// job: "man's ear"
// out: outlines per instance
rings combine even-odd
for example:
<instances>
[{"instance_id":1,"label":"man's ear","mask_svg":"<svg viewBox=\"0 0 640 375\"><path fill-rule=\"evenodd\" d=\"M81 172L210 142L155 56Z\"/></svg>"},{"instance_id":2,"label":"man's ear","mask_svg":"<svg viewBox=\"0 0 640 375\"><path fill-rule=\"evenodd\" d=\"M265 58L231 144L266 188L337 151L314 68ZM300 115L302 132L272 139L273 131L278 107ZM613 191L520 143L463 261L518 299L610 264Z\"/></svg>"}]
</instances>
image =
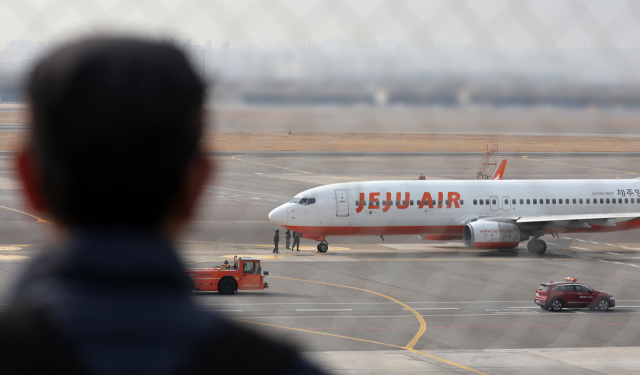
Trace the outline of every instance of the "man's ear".
<instances>
[{"instance_id":1,"label":"man's ear","mask_svg":"<svg viewBox=\"0 0 640 375\"><path fill-rule=\"evenodd\" d=\"M26 200L31 209L42 214L48 214L46 202L42 186L37 172L38 168L34 152L33 151L29 144L25 144L18 153L15 160L17 172L22 185L22 189L25 195Z\"/></svg>"}]
</instances>

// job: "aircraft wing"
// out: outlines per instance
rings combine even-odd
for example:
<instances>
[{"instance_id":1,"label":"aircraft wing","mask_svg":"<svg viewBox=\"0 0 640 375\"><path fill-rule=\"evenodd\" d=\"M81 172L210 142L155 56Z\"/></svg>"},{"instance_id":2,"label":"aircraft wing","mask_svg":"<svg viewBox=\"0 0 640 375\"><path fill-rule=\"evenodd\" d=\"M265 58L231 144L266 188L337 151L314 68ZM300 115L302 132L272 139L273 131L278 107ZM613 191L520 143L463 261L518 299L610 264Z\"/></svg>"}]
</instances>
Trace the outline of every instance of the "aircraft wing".
<instances>
[{"instance_id":1,"label":"aircraft wing","mask_svg":"<svg viewBox=\"0 0 640 375\"><path fill-rule=\"evenodd\" d=\"M521 217L516 220L516 224L554 224L562 227L579 228L590 228L590 225L605 226L615 226L617 222L621 222L628 221L640 218L640 212L634 213L584 214L562 215L553 215L537 216Z\"/></svg>"},{"instance_id":2,"label":"aircraft wing","mask_svg":"<svg viewBox=\"0 0 640 375\"><path fill-rule=\"evenodd\" d=\"M584 214L560 215L528 216L522 217L500 217L480 218L479 220L510 222L523 225L540 225L546 228L590 228L591 225L604 226L615 226L617 222L622 222L629 221L640 218L640 212L634 213Z\"/></svg>"}]
</instances>

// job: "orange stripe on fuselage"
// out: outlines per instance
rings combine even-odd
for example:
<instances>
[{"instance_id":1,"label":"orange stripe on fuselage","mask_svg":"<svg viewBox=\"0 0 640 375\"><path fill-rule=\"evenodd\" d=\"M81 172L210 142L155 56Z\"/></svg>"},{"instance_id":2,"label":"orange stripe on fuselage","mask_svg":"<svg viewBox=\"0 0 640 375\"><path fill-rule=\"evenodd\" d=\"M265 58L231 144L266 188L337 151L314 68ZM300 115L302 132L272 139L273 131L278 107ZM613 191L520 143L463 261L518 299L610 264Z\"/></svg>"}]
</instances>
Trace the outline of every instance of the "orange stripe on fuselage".
<instances>
[{"instance_id":1,"label":"orange stripe on fuselage","mask_svg":"<svg viewBox=\"0 0 640 375\"><path fill-rule=\"evenodd\" d=\"M363 226L346 227L328 226L293 226L285 225L284 227L301 233L331 236L363 236L372 235L376 236L383 235L439 235L462 236L463 226ZM594 225L590 228L577 228L558 231L562 233L589 233L612 232L637 229L640 228L640 219L618 223L615 227L601 226Z\"/></svg>"}]
</instances>

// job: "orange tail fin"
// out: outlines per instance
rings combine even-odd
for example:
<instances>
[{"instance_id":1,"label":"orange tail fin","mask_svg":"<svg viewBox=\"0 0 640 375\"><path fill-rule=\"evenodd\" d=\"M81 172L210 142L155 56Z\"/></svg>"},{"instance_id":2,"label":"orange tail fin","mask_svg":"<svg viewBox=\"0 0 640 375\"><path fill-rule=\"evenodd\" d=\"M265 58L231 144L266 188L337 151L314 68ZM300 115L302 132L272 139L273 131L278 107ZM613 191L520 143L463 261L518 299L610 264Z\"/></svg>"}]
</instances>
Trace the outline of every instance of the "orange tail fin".
<instances>
[{"instance_id":1,"label":"orange tail fin","mask_svg":"<svg viewBox=\"0 0 640 375\"><path fill-rule=\"evenodd\" d=\"M503 178L504 173L507 161L505 158L501 163L491 179L492 180L502 180Z\"/></svg>"}]
</instances>

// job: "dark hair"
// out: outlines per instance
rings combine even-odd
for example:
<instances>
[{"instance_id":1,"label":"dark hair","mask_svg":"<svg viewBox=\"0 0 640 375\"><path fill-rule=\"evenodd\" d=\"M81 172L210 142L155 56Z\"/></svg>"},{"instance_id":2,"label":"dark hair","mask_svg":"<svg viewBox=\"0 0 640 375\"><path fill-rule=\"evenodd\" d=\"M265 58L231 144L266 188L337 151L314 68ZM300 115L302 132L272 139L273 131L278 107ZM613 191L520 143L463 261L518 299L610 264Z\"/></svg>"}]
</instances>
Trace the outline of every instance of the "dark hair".
<instances>
[{"instance_id":1,"label":"dark hair","mask_svg":"<svg viewBox=\"0 0 640 375\"><path fill-rule=\"evenodd\" d=\"M54 52L38 64L31 76L28 87L33 117L30 140L35 155L47 205L55 219L68 226L119 225L157 227L166 214L175 196L187 163L195 155L202 130L201 109L204 87L181 52L168 44L129 39L100 38L80 41Z\"/></svg>"}]
</instances>

